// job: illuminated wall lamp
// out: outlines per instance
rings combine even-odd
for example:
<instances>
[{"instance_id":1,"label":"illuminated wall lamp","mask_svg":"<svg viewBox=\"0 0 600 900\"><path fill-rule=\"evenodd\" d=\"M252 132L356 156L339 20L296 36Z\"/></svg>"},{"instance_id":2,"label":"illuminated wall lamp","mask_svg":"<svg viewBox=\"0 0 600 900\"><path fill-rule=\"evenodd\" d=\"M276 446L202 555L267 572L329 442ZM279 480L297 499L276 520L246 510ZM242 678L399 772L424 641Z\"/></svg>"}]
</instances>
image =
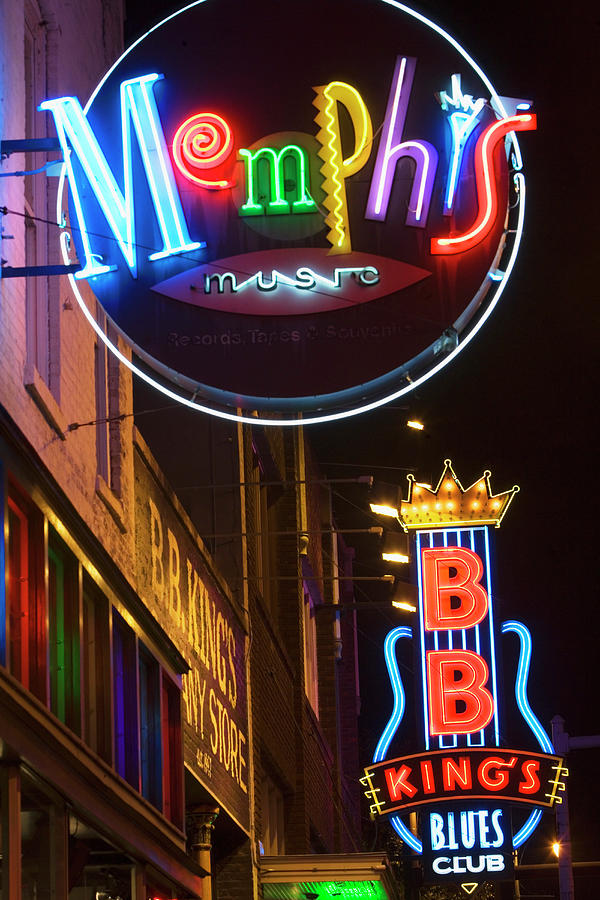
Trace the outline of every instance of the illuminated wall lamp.
<instances>
[{"instance_id":1,"label":"illuminated wall lamp","mask_svg":"<svg viewBox=\"0 0 600 900\"><path fill-rule=\"evenodd\" d=\"M409 556L400 552L382 552L382 558L384 561L400 563L409 563Z\"/></svg>"},{"instance_id":2,"label":"illuminated wall lamp","mask_svg":"<svg viewBox=\"0 0 600 900\"><path fill-rule=\"evenodd\" d=\"M560 853L560 844L558 841L554 841L552 845L552 851L556 857L559 857Z\"/></svg>"},{"instance_id":3,"label":"illuminated wall lamp","mask_svg":"<svg viewBox=\"0 0 600 900\"><path fill-rule=\"evenodd\" d=\"M424 430L424 424L417 420L408 420L406 423L407 427L420 431Z\"/></svg>"},{"instance_id":4,"label":"illuminated wall lamp","mask_svg":"<svg viewBox=\"0 0 600 900\"><path fill-rule=\"evenodd\" d=\"M378 515L393 517L398 518L398 509L384 504L379 504L371 503L370 508L372 512Z\"/></svg>"},{"instance_id":5,"label":"illuminated wall lamp","mask_svg":"<svg viewBox=\"0 0 600 900\"><path fill-rule=\"evenodd\" d=\"M411 612L417 612L417 607L411 604L407 601L400 601L392 600L392 606L396 608Z\"/></svg>"},{"instance_id":6,"label":"illuminated wall lamp","mask_svg":"<svg viewBox=\"0 0 600 900\"><path fill-rule=\"evenodd\" d=\"M409 551L408 536L402 532L393 532L387 531L385 535L382 551L382 559L389 562L400 563L408 563L410 560Z\"/></svg>"},{"instance_id":7,"label":"illuminated wall lamp","mask_svg":"<svg viewBox=\"0 0 600 900\"><path fill-rule=\"evenodd\" d=\"M396 580L395 587L391 601L393 607L411 612L417 612L418 590L416 585L406 582Z\"/></svg>"}]
</instances>

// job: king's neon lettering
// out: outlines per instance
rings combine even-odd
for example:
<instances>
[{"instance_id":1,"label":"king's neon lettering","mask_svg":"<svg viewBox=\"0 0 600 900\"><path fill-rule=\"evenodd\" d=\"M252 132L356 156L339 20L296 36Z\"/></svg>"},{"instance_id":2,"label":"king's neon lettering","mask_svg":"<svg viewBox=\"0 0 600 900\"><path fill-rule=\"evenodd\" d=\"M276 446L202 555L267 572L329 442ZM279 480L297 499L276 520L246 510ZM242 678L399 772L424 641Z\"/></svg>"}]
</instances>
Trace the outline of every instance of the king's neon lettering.
<instances>
[{"instance_id":1,"label":"king's neon lettering","mask_svg":"<svg viewBox=\"0 0 600 900\"><path fill-rule=\"evenodd\" d=\"M131 124L135 131L151 196L163 243L162 249L148 256L152 260L204 247L206 243L190 240L172 170L153 92L153 84L163 76L150 74L123 82L120 87L121 132L124 192L120 189L78 100L72 97L65 97L41 103L40 109L52 112L66 167L80 229L86 266L74 276L80 278L93 277L110 271L114 266L102 262L101 257L92 251L90 236L87 231L81 197L81 176L73 167L72 150L77 159L134 278L137 273L131 141Z\"/></svg>"},{"instance_id":2,"label":"king's neon lettering","mask_svg":"<svg viewBox=\"0 0 600 900\"><path fill-rule=\"evenodd\" d=\"M403 764L399 769L386 769L385 775L388 786L390 797L395 800L401 798L403 793L412 798L417 793L417 789L408 779L413 769Z\"/></svg>"},{"instance_id":3,"label":"king's neon lettering","mask_svg":"<svg viewBox=\"0 0 600 900\"><path fill-rule=\"evenodd\" d=\"M509 779L509 773L506 769L513 769L518 759L514 757L507 761L497 757L491 757L480 764L478 771L478 778L480 783L488 789L492 791L499 791L504 789L508 785Z\"/></svg>"},{"instance_id":4,"label":"king's neon lettering","mask_svg":"<svg viewBox=\"0 0 600 900\"><path fill-rule=\"evenodd\" d=\"M540 765L538 761L530 760L522 765L522 772L524 779L519 785L518 789L520 793L527 794L536 794L540 788L540 781L538 775Z\"/></svg>"},{"instance_id":5,"label":"king's neon lettering","mask_svg":"<svg viewBox=\"0 0 600 900\"><path fill-rule=\"evenodd\" d=\"M460 757L458 761L452 758L444 759L442 769L444 790L451 791L455 790L457 786L463 789L470 790L472 786L471 772L470 767L470 760L466 757Z\"/></svg>"}]
</instances>

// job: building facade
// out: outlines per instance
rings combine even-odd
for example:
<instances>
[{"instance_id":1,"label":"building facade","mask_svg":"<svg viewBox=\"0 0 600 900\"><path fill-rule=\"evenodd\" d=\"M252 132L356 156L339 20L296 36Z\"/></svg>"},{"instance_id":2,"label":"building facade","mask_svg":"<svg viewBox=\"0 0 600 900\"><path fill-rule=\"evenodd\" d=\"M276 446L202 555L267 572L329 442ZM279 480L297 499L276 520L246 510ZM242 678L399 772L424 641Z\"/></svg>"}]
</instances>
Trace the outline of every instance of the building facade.
<instances>
[{"instance_id":1,"label":"building facade","mask_svg":"<svg viewBox=\"0 0 600 900\"><path fill-rule=\"evenodd\" d=\"M0 713L1 896L5 898L219 898L223 900L274 896L305 878L306 855L330 860L327 878L342 881L354 864L359 880L383 879L379 861L361 856L357 719L359 693L356 626L352 602L352 555L334 527L329 486L321 479L302 430L216 423L169 406L134 383L128 369L109 353L72 301L68 277L46 267L60 266L59 239L67 233L54 223L60 169L47 164L60 155L38 143L16 147L5 142L52 138L50 118L36 108L47 97L86 96L121 50L123 11L120 3L95 0L73 6L49 0L2 4L0 27L1 238L0 323L0 480L3 538L0 544ZM107 322L89 286L84 287L88 309L127 357L129 350Z\"/></svg>"}]
</instances>

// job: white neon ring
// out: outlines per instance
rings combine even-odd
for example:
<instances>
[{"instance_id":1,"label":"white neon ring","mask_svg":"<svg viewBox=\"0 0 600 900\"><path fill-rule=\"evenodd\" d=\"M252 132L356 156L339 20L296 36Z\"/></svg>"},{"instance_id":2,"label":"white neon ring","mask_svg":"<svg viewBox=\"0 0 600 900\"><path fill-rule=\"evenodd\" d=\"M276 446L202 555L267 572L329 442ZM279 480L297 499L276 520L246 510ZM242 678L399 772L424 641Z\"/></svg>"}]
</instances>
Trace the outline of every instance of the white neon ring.
<instances>
[{"instance_id":1,"label":"white neon ring","mask_svg":"<svg viewBox=\"0 0 600 900\"><path fill-rule=\"evenodd\" d=\"M504 275L492 300L475 326L455 348L439 363L420 377L387 396L350 410L305 418L295 418L277 419L240 415L208 407L180 395L154 380L123 355L98 325L88 309L72 275L68 276L76 299L80 308L96 333L116 357L137 376L171 399L175 400L185 406L229 421L282 427L314 424L343 419L376 409L414 390L450 363L478 332L494 310L504 290L515 262L522 235L525 205L525 183L523 175L519 172L515 176L519 194L519 216L511 254ZM448 32L426 17L396 0L380 0L404 12L431 28L451 44L474 70L489 90L492 98L503 117L507 117L506 111L495 89L483 71L468 53ZM86 116L92 104L105 82L126 56L149 35L175 17L207 1L196 0L160 21L131 44L105 74L91 95L83 111ZM57 196L57 223L62 224L62 198L67 165L63 164L59 181ZM64 264L70 264L66 235L61 235L61 248ZM510 136L517 159L517 169L521 166L520 148L514 131Z\"/></svg>"}]
</instances>

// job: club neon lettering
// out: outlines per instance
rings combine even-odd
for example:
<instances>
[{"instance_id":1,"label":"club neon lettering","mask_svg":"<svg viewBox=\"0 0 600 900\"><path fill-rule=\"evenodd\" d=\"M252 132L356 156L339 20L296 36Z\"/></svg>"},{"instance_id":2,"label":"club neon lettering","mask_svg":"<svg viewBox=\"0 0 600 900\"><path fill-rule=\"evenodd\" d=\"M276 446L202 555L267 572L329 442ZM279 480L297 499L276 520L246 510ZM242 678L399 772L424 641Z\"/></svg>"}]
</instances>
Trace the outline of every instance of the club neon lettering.
<instances>
[{"instance_id":1,"label":"club neon lettering","mask_svg":"<svg viewBox=\"0 0 600 900\"><path fill-rule=\"evenodd\" d=\"M468 855L464 856L448 857L438 857L433 861L432 866L435 873L442 876L444 875L469 873L476 874L484 871L491 872L502 872L505 868L504 860L501 854L481 854L477 857Z\"/></svg>"}]
</instances>

